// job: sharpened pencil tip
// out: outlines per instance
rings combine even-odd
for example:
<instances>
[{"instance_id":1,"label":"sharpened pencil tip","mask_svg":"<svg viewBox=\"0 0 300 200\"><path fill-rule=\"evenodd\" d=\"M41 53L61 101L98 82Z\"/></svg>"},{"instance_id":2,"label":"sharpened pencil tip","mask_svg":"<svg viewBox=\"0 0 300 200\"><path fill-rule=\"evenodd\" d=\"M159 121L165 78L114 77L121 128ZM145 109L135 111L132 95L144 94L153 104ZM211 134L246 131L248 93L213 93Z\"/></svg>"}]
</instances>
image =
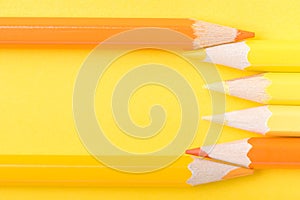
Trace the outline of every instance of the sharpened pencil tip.
<instances>
[{"instance_id":1,"label":"sharpened pencil tip","mask_svg":"<svg viewBox=\"0 0 300 200\"><path fill-rule=\"evenodd\" d=\"M223 163L211 160L200 158L195 157L193 162L188 165L188 169L191 171L192 175L188 180L187 183L194 186L219 181L226 180L239 177L250 175L252 175L254 170Z\"/></svg>"},{"instance_id":2,"label":"sharpened pencil tip","mask_svg":"<svg viewBox=\"0 0 300 200\"><path fill-rule=\"evenodd\" d=\"M255 37L255 33L253 32L246 31L242 30L238 30L237 35L235 39L237 41L243 40L248 38L252 38Z\"/></svg>"},{"instance_id":3,"label":"sharpened pencil tip","mask_svg":"<svg viewBox=\"0 0 300 200\"><path fill-rule=\"evenodd\" d=\"M191 51L183 52L183 56L186 56L187 58L194 59L200 59L200 60L206 57L206 55L205 51L204 51L200 49L200 50Z\"/></svg>"},{"instance_id":4,"label":"sharpened pencil tip","mask_svg":"<svg viewBox=\"0 0 300 200\"><path fill-rule=\"evenodd\" d=\"M205 85L205 88L209 90L218 92L222 93L227 94L228 92L225 82L217 82L213 83Z\"/></svg>"},{"instance_id":5,"label":"sharpened pencil tip","mask_svg":"<svg viewBox=\"0 0 300 200\"><path fill-rule=\"evenodd\" d=\"M202 119L207 121L211 121L212 120L212 116L203 116Z\"/></svg>"},{"instance_id":6,"label":"sharpened pencil tip","mask_svg":"<svg viewBox=\"0 0 300 200\"><path fill-rule=\"evenodd\" d=\"M218 115L204 116L203 115L202 120L210 121L215 123L222 124L227 124L226 118L224 114L216 114Z\"/></svg>"},{"instance_id":7,"label":"sharpened pencil tip","mask_svg":"<svg viewBox=\"0 0 300 200\"><path fill-rule=\"evenodd\" d=\"M202 148L195 148L193 149L189 149L184 152L187 154L197 156L204 157L208 157L208 154L204 151L200 149Z\"/></svg>"}]
</instances>

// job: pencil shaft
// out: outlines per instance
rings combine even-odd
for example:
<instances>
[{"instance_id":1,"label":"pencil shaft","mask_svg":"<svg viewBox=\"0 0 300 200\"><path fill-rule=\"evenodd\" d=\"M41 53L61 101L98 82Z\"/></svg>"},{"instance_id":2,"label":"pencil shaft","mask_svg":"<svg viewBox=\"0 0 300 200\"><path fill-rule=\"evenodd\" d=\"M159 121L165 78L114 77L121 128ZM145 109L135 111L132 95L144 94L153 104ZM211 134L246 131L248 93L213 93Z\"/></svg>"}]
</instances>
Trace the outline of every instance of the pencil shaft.
<instances>
[{"instance_id":1,"label":"pencil shaft","mask_svg":"<svg viewBox=\"0 0 300 200\"><path fill-rule=\"evenodd\" d=\"M266 66L273 67L280 66L284 67L285 66L292 66L296 67L300 66L300 59L299 55L300 47L300 41L288 41L256 40L244 42L249 46L250 50L248 55L248 59L250 63L250 66L257 66L255 67Z\"/></svg>"},{"instance_id":2,"label":"pencil shaft","mask_svg":"<svg viewBox=\"0 0 300 200\"><path fill-rule=\"evenodd\" d=\"M192 149L186 151L186 153L210 158L217 160L242 166L256 169L267 168L300 168L300 138L291 138L269 137L261 138L251 138L224 143L218 144L211 146L204 146L200 148Z\"/></svg>"},{"instance_id":3,"label":"pencil shaft","mask_svg":"<svg viewBox=\"0 0 300 200\"><path fill-rule=\"evenodd\" d=\"M243 42L233 43L210 47L206 49L206 57L204 61L226 66L242 70L269 71L296 72L300 72L300 59L299 55L300 49L300 42L296 41L254 40L249 40ZM202 52L193 51L185 54L191 57L196 57L203 54Z\"/></svg>"},{"instance_id":4,"label":"pencil shaft","mask_svg":"<svg viewBox=\"0 0 300 200\"><path fill-rule=\"evenodd\" d=\"M268 98L269 99L265 102L271 104L292 105L300 105L300 93L296 91L298 91L300 87L300 73L267 73L263 75L264 79L269 81L270 82L269 86L265 88L265 93L267 94Z\"/></svg>"},{"instance_id":5,"label":"pencil shaft","mask_svg":"<svg viewBox=\"0 0 300 200\"><path fill-rule=\"evenodd\" d=\"M188 168L189 163L193 160L188 156L184 156L182 157L172 164L164 167L153 172L145 173L128 173L113 169L97 161L94 157L86 155L87 156L55 155L0 155L1 162L0 165L0 185L22 185L67 186L190 186L185 182L190 178L191 174ZM131 159L129 158L124 158L119 156L119 159Z\"/></svg>"},{"instance_id":6,"label":"pencil shaft","mask_svg":"<svg viewBox=\"0 0 300 200\"><path fill-rule=\"evenodd\" d=\"M175 20L173 21L169 19L162 20L140 19L131 19L123 18L125 19L89 18L15 18L0 18L0 22L1 26L0 31L0 43L57 43L71 43L69 44L77 43L81 44L85 43L90 44L96 44L104 40L117 33L139 27L154 27L152 26L170 28L174 30L178 30L187 35L194 36L191 28L193 21L182 19Z\"/></svg>"},{"instance_id":7,"label":"pencil shaft","mask_svg":"<svg viewBox=\"0 0 300 200\"><path fill-rule=\"evenodd\" d=\"M231 42L255 36L250 32L238 30L234 28L227 27L201 21L188 19L169 19L165 18L161 19L157 18L0 18L0 44L98 44L112 36L120 33L138 28L160 28L172 30L191 38L188 45L191 49L198 48ZM143 37L143 32L141 31L139 36ZM165 39L169 39L166 35Z\"/></svg>"},{"instance_id":8,"label":"pencil shaft","mask_svg":"<svg viewBox=\"0 0 300 200\"><path fill-rule=\"evenodd\" d=\"M279 168L283 167L290 168L300 168L300 138L250 138L248 143L253 146L249 152L248 156L251 161L250 167L258 169L259 168Z\"/></svg>"}]
</instances>

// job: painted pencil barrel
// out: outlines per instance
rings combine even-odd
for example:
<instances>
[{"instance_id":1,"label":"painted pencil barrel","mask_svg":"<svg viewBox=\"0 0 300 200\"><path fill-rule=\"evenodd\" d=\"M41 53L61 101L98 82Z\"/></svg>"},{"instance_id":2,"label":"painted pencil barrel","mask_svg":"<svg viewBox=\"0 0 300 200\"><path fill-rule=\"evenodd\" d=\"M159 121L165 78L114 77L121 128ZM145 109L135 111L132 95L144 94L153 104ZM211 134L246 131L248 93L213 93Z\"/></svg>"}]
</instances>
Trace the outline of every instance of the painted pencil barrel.
<instances>
[{"instance_id":1,"label":"painted pencil barrel","mask_svg":"<svg viewBox=\"0 0 300 200\"><path fill-rule=\"evenodd\" d=\"M248 141L252 146L251 150L248 152L248 156L251 161L250 167L255 169L264 168L300 168L300 138L250 138Z\"/></svg>"},{"instance_id":2,"label":"painted pencil barrel","mask_svg":"<svg viewBox=\"0 0 300 200\"><path fill-rule=\"evenodd\" d=\"M267 101L268 104L272 104L291 105L300 105L300 92L298 92L300 88L300 73L267 73L263 75L266 79L270 81L270 85L266 88L266 93L269 97L269 101Z\"/></svg>"},{"instance_id":3,"label":"painted pencil barrel","mask_svg":"<svg viewBox=\"0 0 300 200\"><path fill-rule=\"evenodd\" d=\"M272 113L267 123L268 128L269 126L269 130L266 134L268 135L285 136L295 136L299 137L300 135L300 122L299 124L300 118L300 106L268 106L269 111Z\"/></svg>"},{"instance_id":4,"label":"painted pencil barrel","mask_svg":"<svg viewBox=\"0 0 300 200\"><path fill-rule=\"evenodd\" d=\"M233 43L210 47L206 49L207 57L203 61L226 66L242 70L262 71L291 72L300 72L300 59L299 55L300 49L300 41L288 41L266 40L248 40L248 41ZM186 53L189 57L196 57L203 53L195 51Z\"/></svg>"},{"instance_id":5,"label":"painted pencil barrel","mask_svg":"<svg viewBox=\"0 0 300 200\"><path fill-rule=\"evenodd\" d=\"M296 66L300 66L300 59L299 55L300 49L300 44L299 42L291 41L286 41L266 40L253 40L249 41L245 41L245 43L249 46L250 50L248 54L248 59L252 67L253 66L271 66L269 67L278 66L290 66L294 67Z\"/></svg>"},{"instance_id":6,"label":"painted pencil barrel","mask_svg":"<svg viewBox=\"0 0 300 200\"><path fill-rule=\"evenodd\" d=\"M200 148L191 149L186 151L187 155L188 154L199 156L206 157L228 163L237 165L256 169L267 168L300 168L300 138L264 137L254 138L248 138L225 143L218 144L211 146L204 146Z\"/></svg>"},{"instance_id":7,"label":"painted pencil barrel","mask_svg":"<svg viewBox=\"0 0 300 200\"><path fill-rule=\"evenodd\" d=\"M153 172L145 173L129 173L116 170L99 162L93 156L44 155L2 155L1 157L0 170L0 185L22 185L67 186L190 186L185 182L190 178L191 174L188 168L188 164L192 162L192 158L188 156L184 156L171 165ZM124 158L119 156L119 159L130 159L130 157Z\"/></svg>"},{"instance_id":8,"label":"painted pencil barrel","mask_svg":"<svg viewBox=\"0 0 300 200\"><path fill-rule=\"evenodd\" d=\"M201 158L192 158L189 156L183 156L174 163L170 165L152 172L146 173L129 173L116 170L98 162L92 156L75 156L35 155L2 155L0 166L0 186L7 186L83 186L104 186L108 187L115 186L128 186L126 187L138 186L142 187L149 186L192 186L230 179L253 174L253 170L237 166L216 162ZM124 158L118 157L118 159L131 159L130 157Z\"/></svg>"},{"instance_id":9,"label":"painted pencil barrel","mask_svg":"<svg viewBox=\"0 0 300 200\"><path fill-rule=\"evenodd\" d=\"M0 43L52 43L62 43L97 44L115 34L133 29L139 27L159 27L163 28L166 27L171 28L193 37L193 31L191 27L193 23L193 21L185 19L171 20L173 19L142 19L120 18L117 19L113 18L0 18ZM177 24L173 23L177 20Z\"/></svg>"},{"instance_id":10,"label":"painted pencil barrel","mask_svg":"<svg viewBox=\"0 0 300 200\"><path fill-rule=\"evenodd\" d=\"M77 44L81 45L83 44L96 45L114 35L131 30L142 28L146 28L171 30L180 33L190 39L190 41L181 41L169 35L163 36L161 32L157 32L149 33L141 31L140 35L134 36L142 39L143 34L158 34L162 40L160 44L166 43L178 46L178 43L187 43L185 44L180 44L179 47L190 50L210 46L232 42L242 40L250 37L254 37L254 33L198 20L189 19L161 18L0 18L0 44ZM143 42L147 44L154 41L138 41L140 43ZM127 38L124 43L137 41L131 41Z\"/></svg>"},{"instance_id":11,"label":"painted pencil barrel","mask_svg":"<svg viewBox=\"0 0 300 200\"><path fill-rule=\"evenodd\" d=\"M257 40L250 41L246 41L246 43L250 48L248 55L248 59L251 64L244 69L254 71L285 72L300 72L300 59L299 55L300 49L300 41L291 41Z\"/></svg>"}]
</instances>

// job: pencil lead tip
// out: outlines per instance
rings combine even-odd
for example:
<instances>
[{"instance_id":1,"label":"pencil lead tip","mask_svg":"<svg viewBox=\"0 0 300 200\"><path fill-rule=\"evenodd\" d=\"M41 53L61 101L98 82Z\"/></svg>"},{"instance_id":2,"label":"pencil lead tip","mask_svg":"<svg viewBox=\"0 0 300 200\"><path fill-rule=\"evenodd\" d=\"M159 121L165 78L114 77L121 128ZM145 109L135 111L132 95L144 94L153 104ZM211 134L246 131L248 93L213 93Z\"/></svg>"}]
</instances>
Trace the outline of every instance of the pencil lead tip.
<instances>
[{"instance_id":1,"label":"pencil lead tip","mask_svg":"<svg viewBox=\"0 0 300 200\"><path fill-rule=\"evenodd\" d=\"M209 90L218 92L222 93L227 94L228 92L226 85L226 83L224 82L217 82L213 83L207 84L203 87Z\"/></svg>"},{"instance_id":2,"label":"pencil lead tip","mask_svg":"<svg viewBox=\"0 0 300 200\"><path fill-rule=\"evenodd\" d=\"M201 50L187 51L182 53L184 57L185 55L187 58L194 59L200 59L204 57L206 57L205 51L204 51L200 49Z\"/></svg>"},{"instance_id":3,"label":"pencil lead tip","mask_svg":"<svg viewBox=\"0 0 300 200\"><path fill-rule=\"evenodd\" d=\"M212 116L204 116L203 115L202 120L211 121L212 120Z\"/></svg>"},{"instance_id":4,"label":"pencil lead tip","mask_svg":"<svg viewBox=\"0 0 300 200\"><path fill-rule=\"evenodd\" d=\"M237 41L243 40L248 38L252 38L255 37L255 33L253 32L246 31L242 30L238 30L237 35L235 39Z\"/></svg>"},{"instance_id":5,"label":"pencil lead tip","mask_svg":"<svg viewBox=\"0 0 300 200\"><path fill-rule=\"evenodd\" d=\"M223 114L216 114L218 115L204 116L203 115L202 120L210 121L215 123L222 124L226 124L225 115Z\"/></svg>"},{"instance_id":6,"label":"pencil lead tip","mask_svg":"<svg viewBox=\"0 0 300 200\"><path fill-rule=\"evenodd\" d=\"M197 156L204 157L208 157L208 154L200 148L195 148L193 149L189 149L184 152L187 154Z\"/></svg>"}]
</instances>

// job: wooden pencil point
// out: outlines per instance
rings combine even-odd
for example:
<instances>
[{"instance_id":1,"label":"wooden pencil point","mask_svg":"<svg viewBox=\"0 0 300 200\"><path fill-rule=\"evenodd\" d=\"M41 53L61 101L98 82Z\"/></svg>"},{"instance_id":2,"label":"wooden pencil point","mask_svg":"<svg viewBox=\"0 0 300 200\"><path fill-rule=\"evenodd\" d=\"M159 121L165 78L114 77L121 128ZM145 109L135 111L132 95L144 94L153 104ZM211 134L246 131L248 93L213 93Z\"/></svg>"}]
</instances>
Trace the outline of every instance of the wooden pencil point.
<instances>
[{"instance_id":1,"label":"wooden pencil point","mask_svg":"<svg viewBox=\"0 0 300 200\"><path fill-rule=\"evenodd\" d=\"M193 51L187 51L183 52L183 55L189 58L194 59L199 59L204 58L206 57L206 53L205 50L195 50Z\"/></svg>"},{"instance_id":2,"label":"wooden pencil point","mask_svg":"<svg viewBox=\"0 0 300 200\"><path fill-rule=\"evenodd\" d=\"M254 37L254 33L246 31L236 29L229 27L197 20L196 20L193 26L194 33L196 37L194 41L194 45L195 49L197 49L205 47L214 46L227 43L234 42Z\"/></svg>"},{"instance_id":3,"label":"wooden pencil point","mask_svg":"<svg viewBox=\"0 0 300 200\"><path fill-rule=\"evenodd\" d=\"M202 119L203 120L209 121L220 124L226 124L226 118L224 114L216 114L218 115L207 116L203 116Z\"/></svg>"},{"instance_id":4,"label":"wooden pencil point","mask_svg":"<svg viewBox=\"0 0 300 200\"><path fill-rule=\"evenodd\" d=\"M225 90L226 94L240 98L256 102L263 104L276 105L300 105L300 93L295 91L299 90L300 86L300 73L272 73L268 72L270 73L266 73L255 75L229 80L223 81L224 89L223 91L221 83L217 83L207 84L206 88L213 91L222 92Z\"/></svg>"},{"instance_id":5,"label":"wooden pencil point","mask_svg":"<svg viewBox=\"0 0 300 200\"><path fill-rule=\"evenodd\" d=\"M283 136L287 136L300 137L300 126L299 122L300 118L300 106L292 106L284 105L286 106L278 105L269 105L267 106L261 106L240 110L228 112L221 114L210 116L201 117L203 119L208 120L216 123L248 131L264 135Z\"/></svg>"},{"instance_id":6,"label":"wooden pencil point","mask_svg":"<svg viewBox=\"0 0 300 200\"><path fill-rule=\"evenodd\" d=\"M225 86L228 86L224 83L226 82L216 82L214 83L206 84L205 87L207 89L213 91L222 93L227 94L228 92L228 88Z\"/></svg>"},{"instance_id":7,"label":"wooden pencil point","mask_svg":"<svg viewBox=\"0 0 300 200\"><path fill-rule=\"evenodd\" d=\"M187 181L187 183L194 186L198 185L230 179L244 176L251 175L253 174L254 170L223 163L213 161L213 160L204 159L200 158L194 158L194 162L190 163L188 167L192 174L191 178Z\"/></svg>"}]
</instances>

